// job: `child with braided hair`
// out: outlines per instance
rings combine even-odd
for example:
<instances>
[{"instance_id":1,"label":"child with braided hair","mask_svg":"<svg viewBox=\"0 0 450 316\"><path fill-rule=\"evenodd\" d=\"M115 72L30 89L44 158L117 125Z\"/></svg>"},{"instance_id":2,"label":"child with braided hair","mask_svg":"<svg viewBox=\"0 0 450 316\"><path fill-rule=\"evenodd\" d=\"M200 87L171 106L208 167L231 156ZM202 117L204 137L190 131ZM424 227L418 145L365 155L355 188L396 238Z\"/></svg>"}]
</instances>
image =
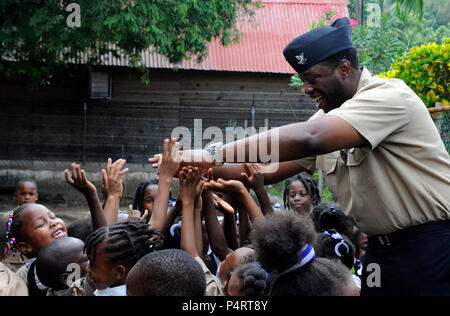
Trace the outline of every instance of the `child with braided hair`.
<instances>
[{"instance_id":1,"label":"child with braided hair","mask_svg":"<svg viewBox=\"0 0 450 316\"><path fill-rule=\"evenodd\" d=\"M316 235L312 221L308 215L297 215L290 212L279 212L265 217L256 222L253 238L253 243L255 247L257 260L266 271L274 276L273 280L270 285L270 295L275 296L334 296L359 295L359 291L352 279L350 271L340 263L324 258L317 258L314 249L311 245L316 239Z\"/></svg>"},{"instance_id":2,"label":"child with braided hair","mask_svg":"<svg viewBox=\"0 0 450 316\"><path fill-rule=\"evenodd\" d=\"M8 223L8 229L7 238L13 251L18 251L30 259L27 263L16 272L28 286L30 296L45 296L47 292L48 288L41 284L36 274L36 264L35 260L37 255L41 249L54 240L67 237L67 229L65 223L46 207L40 204L26 203L11 211Z\"/></svg>"},{"instance_id":3,"label":"child with braided hair","mask_svg":"<svg viewBox=\"0 0 450 316\"><path fill-rule=\"evenodd\" d=\"M7 267L0 261L0 296L28 296L28 292L27 285L11 270ZM0 220L0 260L6 256L8 250L6 237L7 229L6 223Z\"/></svg>"},{"instance_id":4,"label":"child with braided hair","mask_svg":"<svg viewBox=\"0 0 450 316\"><path fill-rule=\"evenodd\" d=\"M163 245L163 236L144 222L134 221L127 221L109 225L101 228L92 234L87 240L85 250L89 260L89 265L87 268L88 277L96 289L94 296L126 296L125 282L128 274L131 269L140 258L153 251L161 249Z\"/></svg>"},{"instance_id":5,"label":"child with braided hair","mask_svg":"<svg viewBox=\"0 0 450 316\"><path fill-rule=\"evenodd\" d=\"M352 243L347 236L339 234L336 230L332 229L325 231L318 236L314 246L314 248L318 257L325 258L338 261L345 265L349 270L353 270L353 268L356 268L357 261L355 257L355 247ZM352 277L359 289L361 288L361 281L359 277L352 272Z\"/></svg>"},{"instance_id":6,"label":"child with braided hair","mask_svg":"<svg viewBox=\"0 0 450 316\"><path fill-rule=\"evenodd\" d=\"M285 181L285 187L283 195L284 205L286 209L292 210L298 213L302 213L304 212L309 213L312 207L319 204L321 200L320 193L315 180L309 177L299 174Z\"/></svg>"},{"instance_id":7,"label":"child with braided hair","mask_svg":"<svg viewBox=\"0 0 450 316\"><path fill-rule=\"evenodd\" d=\"M39 196L37 183L33 179L29 178L23 178L18 181L16 185L16 189L14 195L15 199L17 200L18 206L28 203L36 203ZM15 253L10 252L2 261L8 268L15 272L21 268L28 259L22 255ZM6 221L9 219L5 216L4 220Z\"/></svg>"}]
</instances>

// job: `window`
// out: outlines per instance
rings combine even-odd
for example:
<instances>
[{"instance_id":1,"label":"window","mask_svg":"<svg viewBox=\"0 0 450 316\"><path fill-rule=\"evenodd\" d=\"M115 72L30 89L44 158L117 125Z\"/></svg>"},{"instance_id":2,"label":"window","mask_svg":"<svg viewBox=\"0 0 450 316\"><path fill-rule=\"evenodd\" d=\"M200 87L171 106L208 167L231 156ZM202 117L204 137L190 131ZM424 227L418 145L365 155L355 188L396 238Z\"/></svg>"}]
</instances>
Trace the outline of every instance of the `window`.
<instances>
[{"instance_id":1,"label":"window","mask_svg":"<svg viewBox=\"0 0 450 316\"><path fill-rule=\"evenodd\" d=\"M92 99L102 99L104 98L111 99L112 94L111 87L111 77L110 73L106 72L92 72L90 74L89 97Z\"/></svg>"}]
</instances>

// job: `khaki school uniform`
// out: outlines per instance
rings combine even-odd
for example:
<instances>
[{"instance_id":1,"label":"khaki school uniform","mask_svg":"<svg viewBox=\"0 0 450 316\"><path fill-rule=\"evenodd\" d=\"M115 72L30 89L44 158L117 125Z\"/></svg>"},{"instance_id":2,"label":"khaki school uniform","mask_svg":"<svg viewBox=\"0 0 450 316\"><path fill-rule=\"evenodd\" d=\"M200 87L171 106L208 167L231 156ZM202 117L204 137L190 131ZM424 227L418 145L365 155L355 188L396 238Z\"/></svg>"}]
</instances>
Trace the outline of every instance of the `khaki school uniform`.
<instances>
[{"instance_id":1,"label":"khaki school uniform","mask_svg":"<svg viewBox=\"0 0 450 316\"><path fill-rule=\"evenodd\" d=\"M331 153L297 160L299 164L312 172L316 169L322 170L328 186L345 212L354 218L360 229L370 236L391 233L412 226L442 220L450 220L450 159L434 123L421 99L402 81L397 79L382 79L371 75L367 69L363 68L357 91L353 98L347 101L340 107L325 114L321 109L310 119L315 119L324 115L332 115L343 119L360 133L370 144L365 146ZM345 162L342 156L348 156Z\"/></svg>"},{"instance_id":2,"label":"khaki school uniform","mask_svg":"<svg viewBox=\"0 0 450 316\"><path fill-rule=\"evenodd\" d=\"M0 296L28 296L28 289L26 284L11 270L4 265L4 264L0 262Z\"/></svg>"},{"instance_id":3,"label":"khaki school uniform","mask_svg":"<svg viewBox=\"0 0 450 316\"><path fill-rule=\"evenodd\" d=\"M201 265L202 269L205 274L206 281L206 285L205 296L223 296L223 292L221 291L220 282L217 277L215 277L207 267L203 261L200 257L195 257L194 259Z\"/></svg>"}]
</instances>

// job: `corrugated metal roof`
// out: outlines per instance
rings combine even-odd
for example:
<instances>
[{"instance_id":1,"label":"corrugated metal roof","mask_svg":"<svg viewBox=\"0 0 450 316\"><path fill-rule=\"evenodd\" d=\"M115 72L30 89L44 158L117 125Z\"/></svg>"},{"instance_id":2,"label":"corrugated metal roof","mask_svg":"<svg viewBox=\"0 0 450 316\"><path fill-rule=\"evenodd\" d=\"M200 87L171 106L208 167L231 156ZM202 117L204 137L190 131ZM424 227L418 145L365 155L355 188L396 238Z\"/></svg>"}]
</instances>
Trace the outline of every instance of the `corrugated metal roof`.
<instances>
[{"instance_id":1,"label":"corrugated metal roof","mask_svg":"<svg viewBox=\"0 0 450 316\"><path fill-rule=\"evenodd\" d=\"M208 54L202 63L198 64L194 61L185 61L175 66L180 69L188 69L241 72L290 73L295 73L285 60L282 51L289 42L298 36L308 31L313 21L318 21L322 15L325 8L329 5L339 16L348 16L347 1L329 0L263 0L263 8L257 10L252 22L245 21L238 26L242 33L239 43L223 47L217 40L208 45ZM149 68L171 68L175 67L163 56L146 51L141 54L143 64ZM111 66L129 66L128 60L124 58L115 58L110 54L103 59L103 64Z\"/></svg>"}]
</instances>

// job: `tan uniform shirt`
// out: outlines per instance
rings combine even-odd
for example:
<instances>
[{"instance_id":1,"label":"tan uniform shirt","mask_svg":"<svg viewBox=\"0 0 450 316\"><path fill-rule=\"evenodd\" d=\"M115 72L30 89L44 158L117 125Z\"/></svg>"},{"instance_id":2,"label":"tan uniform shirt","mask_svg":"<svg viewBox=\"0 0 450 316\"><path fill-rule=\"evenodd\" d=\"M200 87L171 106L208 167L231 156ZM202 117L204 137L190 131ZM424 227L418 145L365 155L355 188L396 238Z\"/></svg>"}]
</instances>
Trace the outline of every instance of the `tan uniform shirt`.
<instances>
[{"instance_id":1,"label":"tan uniform shirt","mask_svg":"<svg viewBox=\"0 0 450 316\"><path fill-rule=\"evenodd\" d=\"M370 236L390 233L408 227L430 222L450 219L450 159L438 132L423 102L403 81L396 79L382 79L372 75L364 67L355 96L340 107L325 114L322 110L315 114L311 119L315 119L324 115L332 115L343 119L359 132L371 144L363 147L346 150L347 162L342 159L340 151L318 156L301 159L296 162L311 171L315 168L322 170L328 186L345 212L354 218L360 229Z\"/></svg>"},{"instance_id":2,"label":"tan uniform shirt","mask_svg":"<svg viewBox=\"0 0 450 316\"><path fill-rule=\"evenodd\" d=\"M0 296L28 296L28 289L26 284L12 271L8 268L2 263L0 261Z\"/></svg>"},{"instance_id":3,"label":"tan uniform shirt","mask_svg":"<svg viewBox=\"0 0 450 316\"><path fill-rule=\"evenodd\" d=\"M201 265L202 269L205 274L206 280L206 285L205 296L223 296L223 294L220 287L220 282L211 272L200 257L195 257L194 259Z\"/></svg>"}]
</instances>

